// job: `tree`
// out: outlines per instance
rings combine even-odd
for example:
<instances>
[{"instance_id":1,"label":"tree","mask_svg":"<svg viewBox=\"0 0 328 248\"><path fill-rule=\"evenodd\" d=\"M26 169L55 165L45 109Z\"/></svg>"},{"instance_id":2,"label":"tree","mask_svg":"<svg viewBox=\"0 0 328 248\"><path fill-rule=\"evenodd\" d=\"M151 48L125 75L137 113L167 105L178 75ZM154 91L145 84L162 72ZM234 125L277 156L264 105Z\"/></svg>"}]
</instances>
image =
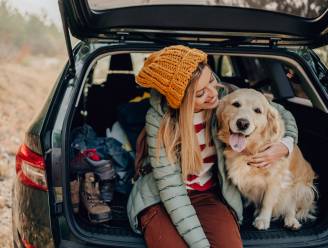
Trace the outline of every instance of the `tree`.
<instances>
[{"instance_id":1,"label":"tree","mask_svg":"<svg viewBox=\"0 0 328 248\"><path fill-rule=\"evenodd\" d=\"M272 10L284 13L305 17L314 18L318 16L324 12L328 7L328 0L283 0L285 1L277 0L215 0L216 4L220 5L239 6L243 6L251 8L261 9Z\"/></svg>"},{"instance_id":2,"label":"tree","mask_svg":"<svg viewBox=\"0 0 328 248\"><path fill-rule=\"evenodd\" d=\"M23 49L24 53L29 52L36 55L41 54L51 56L63 53L65 44L62 32L53 24L48 22L46 14L44 12L41 16L33 14L29 14L23 15L15 9L11 8L6 0L0 0L0 43L1 50L0 53L0 59L4 57L6 59L15 57L15 54L20 53Z\"/></svg>"}]
</instances>

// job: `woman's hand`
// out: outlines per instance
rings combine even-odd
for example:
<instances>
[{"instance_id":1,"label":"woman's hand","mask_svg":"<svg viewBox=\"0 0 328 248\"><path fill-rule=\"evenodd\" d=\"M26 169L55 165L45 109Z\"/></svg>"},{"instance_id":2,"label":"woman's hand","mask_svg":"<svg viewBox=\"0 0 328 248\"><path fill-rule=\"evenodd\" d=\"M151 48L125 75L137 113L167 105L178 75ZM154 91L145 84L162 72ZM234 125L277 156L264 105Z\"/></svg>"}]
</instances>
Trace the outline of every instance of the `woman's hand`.
<instances>
[{"instance_id":1,"label":"woman's hand","mask_svg":"<svg viewBox=\"0 0 328 248\"><path fill-rule=\"evenodd\" d=\"M255 155L249 160L247 164L254 167L261 168L270 166L273 163L288 155L289 151L287 147L287 146L280 142L276 142L278 143L274 143L266 145L261 152Z\"/></svg>"}]
</instances>

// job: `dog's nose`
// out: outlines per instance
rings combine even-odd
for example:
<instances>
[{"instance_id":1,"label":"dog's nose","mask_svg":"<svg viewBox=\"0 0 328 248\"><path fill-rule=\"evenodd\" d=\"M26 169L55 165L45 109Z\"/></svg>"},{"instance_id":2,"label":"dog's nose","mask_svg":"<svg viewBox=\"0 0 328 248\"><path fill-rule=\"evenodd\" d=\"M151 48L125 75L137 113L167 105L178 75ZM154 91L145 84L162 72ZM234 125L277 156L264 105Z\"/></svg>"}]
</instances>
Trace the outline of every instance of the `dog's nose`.
<instances>
[{"instance_id":1,"label":"dog's nose","mask_svg":"<svg viewBox=\"0 0 328 248\"><path fill-rule=\"evenodd\" d=\"M242 119L238 119L236 123L239 130L244 131L248 128L250 124L248 120L246 119L240 118Z\"/></svg>"}]
</instances>

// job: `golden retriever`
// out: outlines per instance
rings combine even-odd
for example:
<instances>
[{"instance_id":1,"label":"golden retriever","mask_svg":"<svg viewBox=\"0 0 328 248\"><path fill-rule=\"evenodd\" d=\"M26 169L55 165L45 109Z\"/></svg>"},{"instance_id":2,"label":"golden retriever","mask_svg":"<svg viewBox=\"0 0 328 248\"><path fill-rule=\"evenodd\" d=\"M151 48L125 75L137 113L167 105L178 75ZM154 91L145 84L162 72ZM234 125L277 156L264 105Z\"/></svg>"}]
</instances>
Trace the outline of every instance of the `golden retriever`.
<instances>
[{"instance_id":1,"label":"golden retriever","mask_svg":"<svg viewBox=\"0 0 328 248\"><path fill-rule=\"evenodd\" d=\"M310 165L303 157L301 152L297 145L295 145L292 153L276 162L270 166L259 168L247 165L248 162L252 156L262 151L264 147L268 144L280 141L284 134L284 123L278 112L261 93L251 89L239 89L222 98L216 113L219 125L218 138L226 144L224 152L228 177L238 188L243 196L250 202L254 204L256 210L254 214L255 219L252 224L258 229L264 230L269 228L271 219L283 218L285 227L295 230L301 227L300 221L304 221L308 219L314 219L316 190L313 184L315 178L315 174Z\"/></svg>"}]
</instances>

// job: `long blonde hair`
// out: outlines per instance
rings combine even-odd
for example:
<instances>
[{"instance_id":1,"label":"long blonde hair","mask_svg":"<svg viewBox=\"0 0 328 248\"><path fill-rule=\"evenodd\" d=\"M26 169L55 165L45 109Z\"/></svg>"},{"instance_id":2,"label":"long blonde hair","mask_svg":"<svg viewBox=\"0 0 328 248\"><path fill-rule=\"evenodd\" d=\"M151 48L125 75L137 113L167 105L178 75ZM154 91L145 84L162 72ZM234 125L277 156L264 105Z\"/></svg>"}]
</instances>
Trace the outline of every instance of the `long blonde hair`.
<instances>
[{"instance_id":1,"label":"long blonde hair","mask_svg":"<svg viewBox=\"0 0 328 248\"><path fill-rule=\"evenodd\" d=\"M183 179L186 179L188 175L197 174L201 169L203 164L201 156L201 153L194 127L193 120L196 90L196 86L203 68L208 65L204 63L200 63L192 76L188 85L183 99L179 109L176 110L171 108L166 112L159 128L157 140L157 157L159 160L159 150L163 145L168 159L173 164L180 163ZM210 141L210 118L212 114L212 110L205 110L205 135L206 145L209 145Z\"/></svg>"}]
</instances>

